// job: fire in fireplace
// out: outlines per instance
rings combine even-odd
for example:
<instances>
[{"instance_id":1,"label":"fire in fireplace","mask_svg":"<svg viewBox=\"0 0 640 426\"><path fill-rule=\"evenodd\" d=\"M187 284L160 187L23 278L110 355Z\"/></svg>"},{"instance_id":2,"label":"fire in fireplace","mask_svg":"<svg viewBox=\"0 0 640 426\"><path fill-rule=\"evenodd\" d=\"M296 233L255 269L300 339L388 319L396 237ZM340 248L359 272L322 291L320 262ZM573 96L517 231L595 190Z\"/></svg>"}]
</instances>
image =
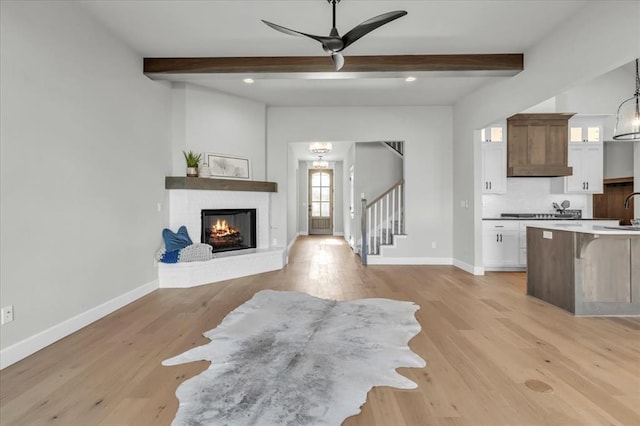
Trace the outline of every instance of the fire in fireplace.
<instances>
[{"instance_id":1,"label":"fire in fireplace","mask_svg":"<svg viewBox=\"0 0 640 426\"><path fill-rule=\"evenodd\" d=\"M256 248L256 209L217 209L213 210L201 210L201 242L213 246L213 252L218 252Z\"/></svg>"}]
</instances>

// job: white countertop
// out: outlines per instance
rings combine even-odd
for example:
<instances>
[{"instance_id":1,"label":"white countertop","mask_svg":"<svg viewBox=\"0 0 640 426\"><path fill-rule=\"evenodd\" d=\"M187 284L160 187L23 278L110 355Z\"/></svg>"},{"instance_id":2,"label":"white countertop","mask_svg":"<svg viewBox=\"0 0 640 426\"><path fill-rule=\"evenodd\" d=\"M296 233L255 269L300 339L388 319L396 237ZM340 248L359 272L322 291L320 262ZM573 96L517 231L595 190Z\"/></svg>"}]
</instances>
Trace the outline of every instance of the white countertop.
<instances>
[{"instance_id":1,"label":"white countertop","mask_svg":"<svg viewBox=\"0 0 640 426\"><path fill-rule=\"evenodd\" d=\"M531 223L526 225L530 227L541 228L551 230L576 232L583 233L603 235L627 235L640 237L640 227L635 227L635 231L628 226L610 227L585 223L581 224L575 223L548 224L542 223Z\"/></svg>"}]
</instances>

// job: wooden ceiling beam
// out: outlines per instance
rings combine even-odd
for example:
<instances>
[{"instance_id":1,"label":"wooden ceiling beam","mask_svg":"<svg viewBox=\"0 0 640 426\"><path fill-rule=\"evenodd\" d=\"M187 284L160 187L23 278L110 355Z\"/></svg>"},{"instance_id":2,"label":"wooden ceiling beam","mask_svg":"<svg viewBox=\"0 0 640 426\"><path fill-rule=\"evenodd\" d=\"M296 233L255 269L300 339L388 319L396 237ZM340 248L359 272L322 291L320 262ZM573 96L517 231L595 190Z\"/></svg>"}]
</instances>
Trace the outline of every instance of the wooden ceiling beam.
<instances>
[{"instance_id":1,"label":"wooden ceiling beam","mask_svg":"<svg viewBox=\"0 0 640 426\"><path fill-rule=\"evenodd\" d=\"M231 73L290 73L335 72L329 56L289 56L287 57L210 57L188 58L144 58L144 74ZM454 54L450 55L388 55L366 56L346 56L344 66L340 72L408 72L431 71L503 71L517 73L523 70L523 54Z\"/></svg>"}]
</instances>

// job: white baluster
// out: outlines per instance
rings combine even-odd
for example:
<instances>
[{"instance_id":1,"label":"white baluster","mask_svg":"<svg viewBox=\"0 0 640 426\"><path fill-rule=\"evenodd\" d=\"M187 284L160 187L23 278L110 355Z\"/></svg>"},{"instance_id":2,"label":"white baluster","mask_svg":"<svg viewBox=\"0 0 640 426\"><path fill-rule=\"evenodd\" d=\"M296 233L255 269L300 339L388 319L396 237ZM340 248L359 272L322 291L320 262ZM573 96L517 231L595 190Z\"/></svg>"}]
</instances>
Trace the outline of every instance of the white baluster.
<instances>
[{"instance_id":1,"label":"white baluster","mask_svg":"<svg viewBox=\"0 0 640 426\"><path fill-rule=\"evenodd\" d=\"M391 202L392 200L391 217L392 235L396 233L395 226L395 215L396 203L395 205L396 192L397 188L392 191Z\"/></svg>"},{"instance_id":2,"label":"white baluster","mask_svg":"<svg viewBox=\"0 0 640 426\"><path fill-rule=\"evenodd\" d=\"M403 204L402 196L403 192L403 188L404 186L402 183L399 187L398 198L399 196L398 206L401 213L400 215L399 213L400 222L399 233L404 235L405 231L404 227L405 219L404 215L405 209L402 208Z\"/></svg>"},{"instance_id":3,"label":"white baluster","mask_svg":"<svg viewBox=\"0 0 640 426\"><path fill-rule=\"evenodd\" d=\"M368 231L368 237L367 235L368 240L367 253L372 255L372 214L370 206L367 210Z\"/></svg>"},{"instance_id":4,"label":"white baluster","mask_svg":"<svg viewBox=\"0 0 640 426\"><path fill-rule=\"evenodd\" d=\"M388 193L385 197L386 211L385 221L386 225L386 234L385 239L386 237L386 243L389 244L391 240L391 236L389 226L390 210L389 212L390 202L389 195Z\"/></svg>"}]
</instances>

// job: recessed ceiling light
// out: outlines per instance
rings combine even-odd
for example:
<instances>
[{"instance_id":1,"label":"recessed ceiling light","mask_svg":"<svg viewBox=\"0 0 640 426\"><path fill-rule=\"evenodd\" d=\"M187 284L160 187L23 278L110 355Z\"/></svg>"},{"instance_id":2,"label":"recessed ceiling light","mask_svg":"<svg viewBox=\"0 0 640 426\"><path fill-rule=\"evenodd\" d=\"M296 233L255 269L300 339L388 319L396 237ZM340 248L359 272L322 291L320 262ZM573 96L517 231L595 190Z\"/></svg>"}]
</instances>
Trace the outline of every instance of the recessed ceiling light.
<instances>
[{"instance_id":1,"label":"recessed ceiling light","mask_svg":"<svg viewBox=\"0 0 640 426\"><path fill-rule=\"evenodd\" d=\"M254 83L254 79L250 78L247 78L243 79L243 82L247 84L252 84Z\"/></svg>"},{"instance_id":2,"label":"recessed ceiling light","mask_svg":"<svg viewBox=\"0 0 640 426\"><path fill-rule=\"evenodd\" d=\"M416 77L412 76L410 76L405 78L405 82L412 82L416 80Z\"/></svg>"}]
</instances>

